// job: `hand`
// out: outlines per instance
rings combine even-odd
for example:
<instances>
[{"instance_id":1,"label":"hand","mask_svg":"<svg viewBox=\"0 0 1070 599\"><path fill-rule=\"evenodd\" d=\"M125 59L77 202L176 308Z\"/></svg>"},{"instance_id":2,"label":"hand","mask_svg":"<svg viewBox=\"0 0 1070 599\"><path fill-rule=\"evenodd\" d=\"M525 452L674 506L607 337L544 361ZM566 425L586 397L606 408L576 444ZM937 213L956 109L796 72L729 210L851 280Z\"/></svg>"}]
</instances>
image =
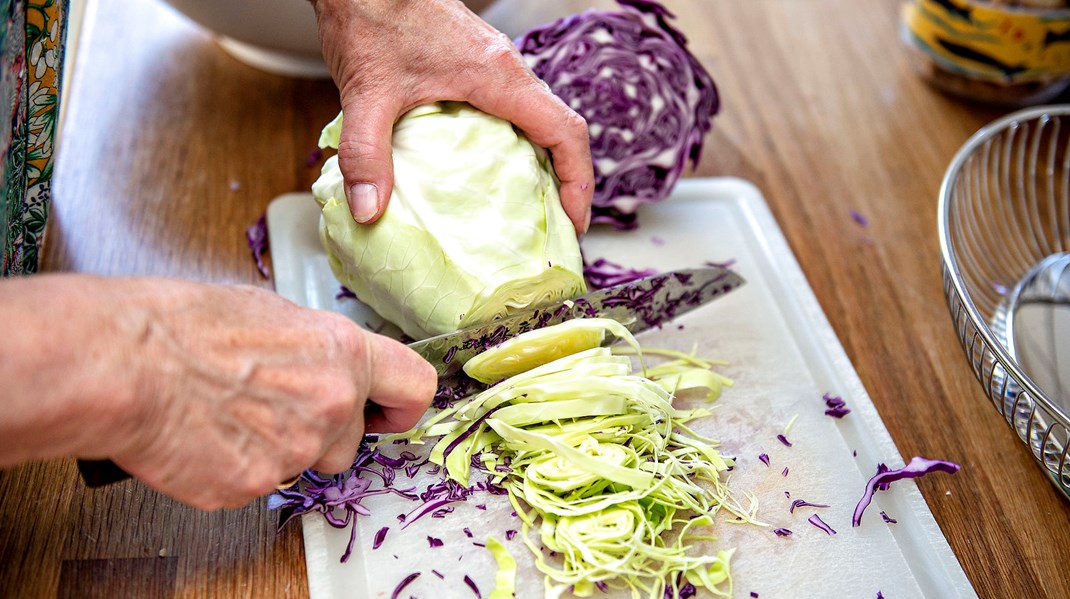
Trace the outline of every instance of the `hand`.
<instances>
[{"instance_id":1,"label":"hand","mask_svg":"<svg viewBox=\"0 0 1070 599\"><path fill-rule=\"evenodd\" d=\"M140 351L148 403L142 433L111 456L116 463L154 488L200 508L239 507L310 467L329 473L344 471L352 463L365 429L372 432L403 431L415 425L430 403L436 386L435 368L399 342L364 331L342 315L302 308L259 288L212 286L159 281L141 300L149 305ZM366 413L366 400L376 405Z\"/></svg>"},{"instance_id":2,"label":"hand","mask_svg":"<svg viewBox=\"0 0 1070 599\"><path fill-rule=\"evenodd\" d=\"M199 284L166 279L41 275L0 282L0 307L14 326L0 352L0 467L22 461L68 455L89 458L108 458L153 488L198 508L240 507L310 467L332 474L350 467L364 432L404 431L415 425L430 403L436 386L435 368L399 342L365 331L341 315L299 307L271 292L253 287Z\"/></svg>"},{"instance_id":3,"label":"hand","mask_svg":"<svg viewBox=\"0 0 1070 599\"><path fill-rule=\"evenodd\" d=\"M588 229L594 177L586 122L531 72L510 40L455 0L314 0L325 59L339 88L345 117L338 151L339 165L344 177L350 209L358 223L373 223L382 213L391 194L393 178L391 139L393 123L405 112L422 104L443 100L466 101L482 111L514 123L534 143L549 150L560 185L561 203L580 235Z\"/></svg>"}]
</instances>

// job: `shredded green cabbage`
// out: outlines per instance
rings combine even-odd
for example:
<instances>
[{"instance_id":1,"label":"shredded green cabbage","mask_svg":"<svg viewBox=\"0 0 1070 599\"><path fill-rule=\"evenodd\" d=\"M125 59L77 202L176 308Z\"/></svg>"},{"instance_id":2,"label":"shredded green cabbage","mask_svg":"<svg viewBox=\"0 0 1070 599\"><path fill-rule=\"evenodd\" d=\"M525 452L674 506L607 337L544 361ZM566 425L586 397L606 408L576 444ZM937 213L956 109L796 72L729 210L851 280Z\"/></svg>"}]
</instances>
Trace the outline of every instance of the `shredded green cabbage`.
<instances>
[{"instance_id":1,"label":"shredded green cabbage","mask_svg":"<svg viewBox=\"0 0 1070 599\"><path fill-rule=\"evenodd\" d=\"M574 227L562 208L548 154L530 142L509 123L458 102L441 102L413 108L396 123L393 134L394 187L384 215L372 225L358 225L350 214L336 155L328 159L311 190L321 208L320 236L335 276L366 304L414 338L420 339L492 320L523 309L534 308L575 297L585 292L580 251ZM341 114L321 133L320 146L337 147L342 121Z\"/></svg>"},{"instance_id":2,"label":"shredded green cabbage","mask_svg":"<svg viewBox=\"0 0 1070 599\"><path fill-rule=\"evenodd\" d=\"M544 578L548 598L570 591L577 597L591 596L601 585L655 598L676 597L685 582L720 596L731 596L730 549L707 552L689 550L695 542L715 540L698 529L709 527L722 508L746 523L757 523L755 500L744 506L733 497L722 478L732 461L721 456L716 441L693 432L686 423L710 413L704 409L678 409L673 406L675 393L696 389L712 400L732 381L710 370L715 363L681 352L645 351L671 360L636 370L629 355L642 356L645 350L616 321L586 318L526 333L485 352L468 364L491 379L505 372L514 374L464 402L441 412L413 431L381 439L381 443L403 438L413 442L438 437L429 457L457 481L467 484L474 458L505 487L523 525L523 538ZM612 349L600 346L606 331L626 341L629 347Z\"/></svg>"},{"instance_id":3,"label":"shredded green cabbage","mask_svg":"<svg viewBox=\"0 0 1070 599\"><path fill-rule=\"evenodd\" d=\"M498 568L495 579L495 587L487 599L513 599L515 595L516 562L505 546L494 537L488 537L485 542L485 546L496 560Z\"/></svg>"}]
</instances>

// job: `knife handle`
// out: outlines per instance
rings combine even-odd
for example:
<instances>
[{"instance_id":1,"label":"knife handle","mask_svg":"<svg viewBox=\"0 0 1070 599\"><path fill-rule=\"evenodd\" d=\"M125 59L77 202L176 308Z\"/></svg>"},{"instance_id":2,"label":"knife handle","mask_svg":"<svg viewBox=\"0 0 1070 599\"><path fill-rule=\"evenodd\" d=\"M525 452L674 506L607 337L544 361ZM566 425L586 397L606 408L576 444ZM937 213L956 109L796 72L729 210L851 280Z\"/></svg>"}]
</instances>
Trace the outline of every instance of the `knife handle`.
<instances>
[{"instance_id":1,"label":"knife handle","mask_svg":"<svg viewBox=\"0 0 1070 599\"><path fill-rule=\"evenodd\" d=\"M131 475L124 470L109 459L97 460L86 460L78 459L77 466L83 480L88 488L97 488L105 486L131 478Z\"/></svg>"}]
</instances>

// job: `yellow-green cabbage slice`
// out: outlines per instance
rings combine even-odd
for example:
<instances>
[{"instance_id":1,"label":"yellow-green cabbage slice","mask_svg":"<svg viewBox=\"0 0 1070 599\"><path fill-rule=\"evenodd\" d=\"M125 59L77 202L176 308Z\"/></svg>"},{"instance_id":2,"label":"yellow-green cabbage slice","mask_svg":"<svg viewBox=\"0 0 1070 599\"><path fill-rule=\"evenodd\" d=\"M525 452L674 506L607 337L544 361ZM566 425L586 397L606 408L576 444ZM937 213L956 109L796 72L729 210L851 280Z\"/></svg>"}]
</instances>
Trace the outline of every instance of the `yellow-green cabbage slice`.
<instances>
[{"instance_id":1,"label":"yellow-green cabbage slice","mask_svg":"<svg viewBox=\"0 0 1070 599\"><path fill-rule=\"evenodd\" d=\"M384 215L372 225L358 225L350 214L336 155L328 159L311 190L322 209L320 236L336 278L374 310L416 340L496 319L518 310L538 307L574 297L585 292L580 251L574 227L562 208L549 157L509 123L458 102L438 102L410 110L395 125L393 135L394 188ZM341 114L321 133L321 146L337 147L342 120Z\"/></svg>"}]
</instances>

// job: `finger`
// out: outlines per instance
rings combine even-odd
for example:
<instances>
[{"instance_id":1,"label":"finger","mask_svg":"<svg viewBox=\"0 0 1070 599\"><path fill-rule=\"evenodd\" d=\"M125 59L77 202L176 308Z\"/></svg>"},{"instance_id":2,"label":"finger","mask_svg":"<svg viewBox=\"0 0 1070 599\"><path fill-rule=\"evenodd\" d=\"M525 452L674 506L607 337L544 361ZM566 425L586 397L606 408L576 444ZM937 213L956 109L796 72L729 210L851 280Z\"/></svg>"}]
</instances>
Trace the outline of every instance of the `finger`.
<instances>
[{"instance_id":1,"label":"finger","mask_svg":"<svg viewBox=\"0 0 1070 599\"><path fill-rule=\"evenodd\" d=\"M378 407L365 412L365 431L370 432L399 432L408 430L417 424L431 403L437 386L437 374L433 366L406 346L392 339L379 335L372 335L369 345L374 348L372 354L372 371L374 375L368 399Z\"/></svg>"},{"instance_id":2,"label":"finger","mask_svg":"<svg viewBox=\"0 0 1070 599\"><path fill-rule=\"evenodd\" d=\"M363 417L358 417L341 437L329 446L316 463L312 465L313 470L331 474L343 472L352 466L363 436L365 423Z\"/></svg>"},{"instance_id":3,"label":"finger","mask_svg":"<svg viewBox=\"0 0 1070 599\"><path fill-rule=\"evenodd\" d=\"M342 173L350 211L357 222L364 224L372 223L380 217L392 192L393 173L392 156L392 128L398 114L397 107L383 102L384 95L373 92L358 95L352 94L343 98L343 124L338 147L339 167Z\"/></svg>"},{"instance_id":4,"label":"finger","mask_svg":"<svg viewBox=\"0 0 1070 599\"><path fill-rule=\"evenodd\" d=\"M580 235L589 228L591 206L594 190L594 176L587 122L550 91L542 81L529 73L511 83L502 85L495 93L491 92L492 85L481 86L469 101L479 109L509 121L522 130L532 142L549 150L555 172L560 182L560 193L562 205Z\"/></svg>"}]
</instances>

